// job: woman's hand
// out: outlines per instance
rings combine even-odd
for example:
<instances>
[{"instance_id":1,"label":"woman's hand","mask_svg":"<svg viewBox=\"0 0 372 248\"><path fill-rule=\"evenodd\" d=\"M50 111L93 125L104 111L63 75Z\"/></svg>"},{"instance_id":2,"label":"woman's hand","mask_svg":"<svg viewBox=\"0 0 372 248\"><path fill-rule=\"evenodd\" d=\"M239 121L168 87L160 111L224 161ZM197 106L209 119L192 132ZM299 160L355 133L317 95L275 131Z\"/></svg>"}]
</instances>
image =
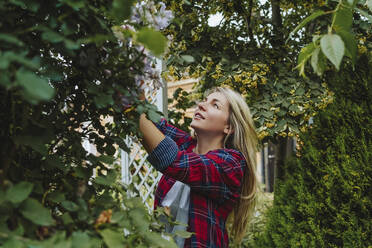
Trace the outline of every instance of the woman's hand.
<instances>
[{"instance_id":1,"label":"woman's hand","mask_svg":"<svg viewBox=\"0 0 372 248\"><path fill-rule=\"evenodd\" d=\"M139 127L140 131L143 135L142 143L147 151L149 153L153 151L157 146L165 137L163 133L154 125L154 123L147 118L145 113L141 113L139 117ZM124 95L117 91L114 96L115 102L121 107L124 112L130 112L136 106L133 106L133 102L130 97ZM136 97L143 102L145 99L145 91L144 93L145 85L142 79L138 85L138 94L131 97Z\"/></svg>"},{"instance_id":2,"label":"woman's hand","mask_svg":"<svg viewBox=\"0 0 372 248\"><path fill-rule=\"evenodd\" d=\"M141 80L139 84L139 100L144 101L145 101L146 97L145 96L145 84L143 80Z\"/></svg>"},{"instance_id":3,"label":"woman's hand","mask_svg":"<svg viewBox=\"0 0 372 248\"><path fill-rule=\"evenodd\" d=\"M132 95L130 96L126 96L121 93L117 91L114 95L114 100L117 105L125 112L131 111L129 110L133 108L134 99L137 98L141 101L145 101L146 97L145 98L145 93L144 88L145 90L145 85L143 80L142 80L137 84L138 86L138 91Z\"/></svg>"}]
</instances>

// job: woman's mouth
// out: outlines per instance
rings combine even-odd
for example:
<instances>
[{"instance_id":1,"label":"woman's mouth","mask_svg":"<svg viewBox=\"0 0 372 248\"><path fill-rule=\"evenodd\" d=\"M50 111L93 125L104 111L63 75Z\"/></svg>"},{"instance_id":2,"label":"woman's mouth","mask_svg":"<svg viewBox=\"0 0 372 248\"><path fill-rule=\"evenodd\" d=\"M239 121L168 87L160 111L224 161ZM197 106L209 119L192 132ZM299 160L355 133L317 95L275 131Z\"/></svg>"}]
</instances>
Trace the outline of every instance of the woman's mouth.
<instances>
[{"instance_id":1,"label":"woman's mouth","mask_svg":"<svg viewBox=\"0 0 372 248\"><path fill-rule=\"evenodd\" d=\"M205 119L203 115L198 112L196 114L195 112L194 119Z\"/></svg>"}]
</instances>

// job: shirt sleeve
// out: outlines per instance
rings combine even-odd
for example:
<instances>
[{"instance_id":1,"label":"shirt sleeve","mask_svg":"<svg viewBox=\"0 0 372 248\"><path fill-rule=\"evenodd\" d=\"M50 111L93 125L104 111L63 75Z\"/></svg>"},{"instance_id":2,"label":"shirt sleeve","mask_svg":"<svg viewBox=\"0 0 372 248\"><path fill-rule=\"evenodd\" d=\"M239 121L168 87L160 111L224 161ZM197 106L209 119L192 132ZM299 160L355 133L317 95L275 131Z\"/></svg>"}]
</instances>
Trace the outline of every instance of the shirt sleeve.
<instances>
[{"instance_id":1,"label":"shirt sleeve","mask_svg":"<svg viewBox=\"0 0 372 248\"><path fill-rule=\"evenodd\" d=\"M173 140L166 136L148 157L149 162L156 168L164 174L174 179L189 185L192 190L196 190L217 201L221 201L238 198L240 194L243 177L244 167L246 163L243 155L238 151L231 149L219 149L211 151L206 154L202 155L193 152L181 151Z\"/></svg>"},{"instance_id":2,"label":"shirt sleeve","mask_svg":"<svg viewBox=\"0 0 372 248\"><path fill-rule=\"evenodd\" d=\"M161 122L154 123L159 130L166 136L167 136L176 142L177 145L180 146L186 143L187 142L191 142L192 138L189 134L182 130L175 127L167 122L166 119L163 118L159 121Z\"/></svg>"}]
</instances>

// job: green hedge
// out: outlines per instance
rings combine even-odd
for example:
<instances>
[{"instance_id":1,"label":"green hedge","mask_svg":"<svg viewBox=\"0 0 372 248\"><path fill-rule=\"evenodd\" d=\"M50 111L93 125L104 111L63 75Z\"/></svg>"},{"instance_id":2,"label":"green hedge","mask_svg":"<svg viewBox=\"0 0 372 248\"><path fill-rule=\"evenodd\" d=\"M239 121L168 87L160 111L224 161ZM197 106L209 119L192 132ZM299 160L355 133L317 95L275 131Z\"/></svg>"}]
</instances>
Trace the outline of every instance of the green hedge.
<instances>
[{"instance_id":1,"label":"green hedge","mask_svg":"<svg viewBox=\"0 0 372 248\"><path fill-rule=\"evenodd\" d=\"M299 152L301 156L287 161L284 170L284 176L276 183L274 205L268 215L269 220L265 231L256 241L257 247L353 247L369 247L372 243L372 119L371 91L372 83L371 63L366 57L362 57L358 63L362 68L355 70L344 68L340 72L328 74L329 84L335 94L335 99L334 103L314 118L313 128L299 138L303 143Z\"/></svg>"}]
</instances>

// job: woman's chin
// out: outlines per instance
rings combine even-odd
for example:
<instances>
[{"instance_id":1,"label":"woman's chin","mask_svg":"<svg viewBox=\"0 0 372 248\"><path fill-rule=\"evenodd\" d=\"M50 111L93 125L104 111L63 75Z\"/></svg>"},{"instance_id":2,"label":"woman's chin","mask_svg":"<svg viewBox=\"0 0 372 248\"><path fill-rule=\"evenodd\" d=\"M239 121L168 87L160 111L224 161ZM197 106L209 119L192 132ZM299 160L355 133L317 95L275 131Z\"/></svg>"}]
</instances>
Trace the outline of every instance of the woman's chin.
<instances>
[{"instance_id":1,"label":"woman's chin","mask_svg":"<svg viewBox=\"0 0 372 248\"><path fill-rule=\"evenodd\" d=\"M194 130L197 129L198 129L199 125L197 124L199 124L197 120L192 120L191 124L190 122L190 127L194 129Z\"/></svg>"},{"instance_id":2,"label":"woman's chin","mask_svg":"<svg viewBox=\"0 0 372 248\"><path fill-rule=\"evenodd\" d=\"M190 124L190 127L194 129L195 129L195 121L193 119Z\"/></svg>"}]
</instances>

